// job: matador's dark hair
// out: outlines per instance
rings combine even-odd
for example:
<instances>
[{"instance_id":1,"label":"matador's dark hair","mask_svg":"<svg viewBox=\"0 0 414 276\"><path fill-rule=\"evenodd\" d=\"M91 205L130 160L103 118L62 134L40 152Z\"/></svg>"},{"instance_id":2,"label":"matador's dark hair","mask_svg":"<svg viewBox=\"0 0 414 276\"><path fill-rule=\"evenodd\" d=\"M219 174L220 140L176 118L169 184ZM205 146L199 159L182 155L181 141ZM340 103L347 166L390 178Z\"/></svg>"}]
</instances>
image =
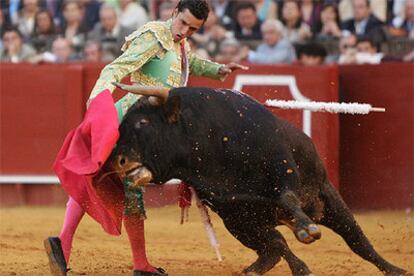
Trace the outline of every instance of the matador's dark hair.
<instances>
[{"instance_id":1,"label":"matador's dark hair","mask_svg":"<svg viewBox=\"0 0 414 276\"><path fill-rule=\"evenodd\" d=\"M208 4L206 0L180 0L176 7L177 11L180 12L185 11L183 10L188 9L191 13L195 17L200 20L206 20L208 16L210 9Z\"/></svg>"}]
</instances>

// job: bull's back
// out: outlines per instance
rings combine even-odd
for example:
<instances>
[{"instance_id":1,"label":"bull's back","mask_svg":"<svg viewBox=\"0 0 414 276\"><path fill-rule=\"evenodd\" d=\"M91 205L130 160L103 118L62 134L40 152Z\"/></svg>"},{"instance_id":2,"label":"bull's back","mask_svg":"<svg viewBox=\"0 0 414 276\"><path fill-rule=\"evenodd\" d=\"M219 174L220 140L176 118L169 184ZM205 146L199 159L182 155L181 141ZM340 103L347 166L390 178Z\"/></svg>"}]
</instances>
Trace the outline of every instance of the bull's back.
<instances>
[{"instance_id":1,"label":"bull's back","mask_svg":"<svg viewBox=\"0 0 414 276\"><path fill-rule=\"evenodd\" d=\"M180 96L181 100L181 116L185 124L191 124L194 131L189 135L203 135L205 138L205 131L212 132L220 138L217 142L228 142L227 145L233 144L236 145L235 150L245 150L252 147L260 147L270 143L268 137L273 137L281 122L272 115L264 106L246 94L234 90L224 89L201 88L195 87L193 88L181 88L173 89L170 93L171 96Z\"/></svg>"},{"instance_id":2,"label":"bull's back","mask_svg":"<svg viewBox=\"0 0 414 276\"><path fill-rule=\"evenodd\" d=\"M235 128L242 127L251 127L259 129L263 126L270 130L277 126L278 122L273 115L261 104L251 97L239 91L227 89L216 89L201 87L193 87L189 88L177 88L170 91L170 96L179 96L181 99L181 112L184 116L191 113L194 120L198 120L203 119L209 122L215 122L223 127ZM185 120L192 120L188 116Z\"/></svg>"},{"instance_id":3,"label":"bull's back","mask_svg":"<svg viewBox=\"0 0 414 276\"><path fill-rule=\"evenodd\" d=\"M225 89L195 88L180 88L174 89L170 92L170 96L181 96L181 112L185 122L191 121L192 127L199 125L191 135L200 135L194 139L204 140L206 134L217 135L216 139L209 139L210 149L217 149L216 160L222 159L222 165L235 167L242 174L244 169L249 175L253 170L259 174L251 176L259 181L264 181L263 172L269 169L268 164L272 163L276 164L280 159L291 157L298 165L300 177L304 179L317 178L319 182L323 177L324 169L311 139L305 134L290 123L274 115L256 100L245 94L234 90Z\"/></svg>"}]
</instances>

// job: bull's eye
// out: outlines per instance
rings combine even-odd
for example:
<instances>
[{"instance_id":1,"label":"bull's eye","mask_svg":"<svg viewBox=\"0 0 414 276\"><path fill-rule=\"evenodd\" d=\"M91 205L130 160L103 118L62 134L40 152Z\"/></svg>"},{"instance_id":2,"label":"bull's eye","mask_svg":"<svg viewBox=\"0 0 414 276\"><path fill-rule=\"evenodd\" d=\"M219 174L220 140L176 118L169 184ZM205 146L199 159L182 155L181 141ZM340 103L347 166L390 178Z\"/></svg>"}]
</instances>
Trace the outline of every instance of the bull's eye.
<instances>
[{"instance_id":1,"label":"bull's eye","mask_svg":"<svg viewBox=\"0 0 414 276\"><path fill-rule=\"evenodd\" d=\"M149 124L149 120L145 118L140 119L137 123L136 121L135 128L140 128L145 126Z\"/></svg>"}]
</instances>

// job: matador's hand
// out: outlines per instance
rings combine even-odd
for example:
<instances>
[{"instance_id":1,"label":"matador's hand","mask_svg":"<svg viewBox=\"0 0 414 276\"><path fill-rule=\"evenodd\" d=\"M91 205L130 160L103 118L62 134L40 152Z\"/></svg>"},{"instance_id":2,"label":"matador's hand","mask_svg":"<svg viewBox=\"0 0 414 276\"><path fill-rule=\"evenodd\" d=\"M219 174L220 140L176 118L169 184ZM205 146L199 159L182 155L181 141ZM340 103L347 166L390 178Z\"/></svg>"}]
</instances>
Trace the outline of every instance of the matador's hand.
<instances>
[{"instance_id":1,"label":"matador's hand","mask_svg":"<svg viewBox=\"0 0 414 276\"><path fill-rule=\"evenodd\" d=\"M228 75L234 71L239 69L243 70L247 70L250 68L248 67L237 63L231 62L221 67L220 68L218 72L219 74L222 78L226 78Z\"/></svg>"}]
</instances>

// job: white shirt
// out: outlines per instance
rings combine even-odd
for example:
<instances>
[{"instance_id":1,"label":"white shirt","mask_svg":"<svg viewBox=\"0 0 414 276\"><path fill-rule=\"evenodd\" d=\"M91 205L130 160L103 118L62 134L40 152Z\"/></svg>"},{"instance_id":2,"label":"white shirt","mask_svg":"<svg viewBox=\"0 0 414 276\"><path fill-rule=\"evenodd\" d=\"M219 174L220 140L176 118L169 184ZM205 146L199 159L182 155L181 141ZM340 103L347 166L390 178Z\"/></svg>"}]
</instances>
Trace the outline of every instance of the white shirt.
<instances>
[{"instance_id":1,"label":"white shirt","mask_svg":"<svg viewBox=\"0 0 414 276\"><path fill-rule=\"evenodd\" d=\"M354 24L355 24L355 33L359 35L363 35L365 32L366 27L368 22L368 18L358 22L356 20Z\"/></svg>"}]
</instances>

